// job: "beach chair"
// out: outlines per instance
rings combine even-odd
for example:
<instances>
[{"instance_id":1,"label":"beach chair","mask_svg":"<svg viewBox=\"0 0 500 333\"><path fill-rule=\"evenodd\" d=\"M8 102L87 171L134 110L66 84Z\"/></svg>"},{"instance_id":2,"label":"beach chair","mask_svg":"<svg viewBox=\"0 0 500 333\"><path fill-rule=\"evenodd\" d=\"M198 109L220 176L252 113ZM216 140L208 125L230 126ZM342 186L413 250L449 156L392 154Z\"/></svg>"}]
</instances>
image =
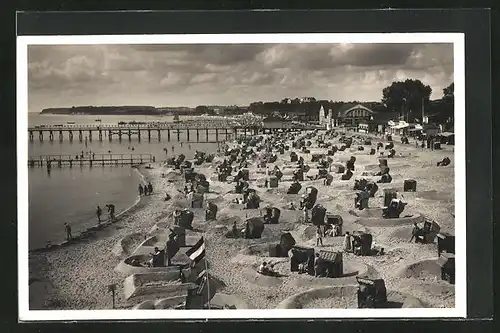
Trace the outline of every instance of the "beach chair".
<instances>
[{"instance_id":1,"label":"beach chair","mask_svg":"<svg viewBox=\"0 0 500 333\"><path fill-rule=\"evenodd\" d=\"M357 300L358 298L358 308L384 308L387 303L387 291L385 285L384 279L374 279L363 276L357 276L356 279L358 283Z\"/></svg>"}]
</instances>

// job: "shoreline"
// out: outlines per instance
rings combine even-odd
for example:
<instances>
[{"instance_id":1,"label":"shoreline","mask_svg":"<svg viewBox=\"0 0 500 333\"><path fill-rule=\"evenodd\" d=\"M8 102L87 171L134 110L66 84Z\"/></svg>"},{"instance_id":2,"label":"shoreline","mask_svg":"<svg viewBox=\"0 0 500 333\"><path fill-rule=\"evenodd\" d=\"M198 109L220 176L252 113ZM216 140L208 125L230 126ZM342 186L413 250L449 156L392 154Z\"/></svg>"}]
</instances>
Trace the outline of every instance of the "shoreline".
<instances>
[{"instance_id":1,"label":"shoreline","mask_svg":"<svg viewBox=\"0 0 500 333\"><path fill-rule=\"evenodd\" d=\"M108 217L106 220L102 220L101 225L96 224L90 227L83 228L78 234L75 234L75 241L69 242L64 240L56 243L51 242L51 246L40 247L28 250L28 254L35 253L46 252L55 250L60 247L69 246L80 241L84 241L88 238L84 235L90 232L97 232L105 229L110 226L120 222L119 220L110 223ZM130 211L140 204L146 197L137 195L136 199L132 204L118 212L116 215L116 219L120 219ZM148 181L147 177L142 173L140 169L144 169L143 165L139 167L135 166L130 167L137 172L139 181L144 183Z\"/></svg>"},{"instance_id":2,"label":"shoreline","mask_svg":"<svg viewBox=\"0 0 500 333\"><path fill-rule=\"evenodd\" d=\"M133 204L119 212L116 216L118 220L113 223L102 223L101 228L97 229L92 236L84 237L71 243L63 242L50 248L41 248L28 251L29 261L29 281L30 309L54 309L54 307L43 305L50 299L56 291L53 285L55 280L49 276L49 272L54 269L53 265L47 260L47 256L63 251L67 251L80 246L92 246L92 243L114 236L118 230L122 228L120 225L124 223L132 216L147 208L151 201L144 196L138 196L136 200ZM133 167L138 174L141 181L145 182L150 181L150 175L144 170L144 166ZM85 230L91 230L96 227L90 227ZM114 226L115 230L111 230Z\"/></svg>"}]
</instances>

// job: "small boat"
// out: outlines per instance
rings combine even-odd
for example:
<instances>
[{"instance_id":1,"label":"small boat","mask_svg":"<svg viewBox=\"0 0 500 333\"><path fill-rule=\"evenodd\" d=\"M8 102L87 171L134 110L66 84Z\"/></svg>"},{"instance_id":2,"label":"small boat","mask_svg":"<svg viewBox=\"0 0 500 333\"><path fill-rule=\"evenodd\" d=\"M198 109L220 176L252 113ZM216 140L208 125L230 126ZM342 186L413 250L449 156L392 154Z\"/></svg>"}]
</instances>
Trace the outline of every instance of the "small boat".
<instances>
[{"instance_id":1,"label":"small boat","mask_svg":"<svg viewBox=\"0 0 500 333\"><path fill-rule=\"evenodd\" d=\"M95 119L95 122L102 122L102 120L100 119Z\"/></svg>"},{"instance_id":2,"label":"small boat","mask_svg":"<svg viewBox=\"0 0 500 333\"><path fill-rule=\"evenodd\" d=\"M73 121L68 121L67 124L75 124L75 122Z\"/></svg>"}]
</instances>

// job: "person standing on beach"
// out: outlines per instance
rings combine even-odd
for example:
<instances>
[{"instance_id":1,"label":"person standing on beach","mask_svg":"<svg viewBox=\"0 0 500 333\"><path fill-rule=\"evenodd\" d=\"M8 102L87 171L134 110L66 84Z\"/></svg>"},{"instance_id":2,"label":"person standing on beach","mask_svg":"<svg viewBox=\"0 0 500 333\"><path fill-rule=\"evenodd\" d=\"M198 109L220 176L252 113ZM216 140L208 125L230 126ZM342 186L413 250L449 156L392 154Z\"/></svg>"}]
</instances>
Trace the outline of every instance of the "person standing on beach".
<instances>
[{"instance_id":1,"label":"person standing on beach","mask_svg":"<svg viewBox=\"0 0 500 333\"><path fill-rule=\"evenodd\" d=\"M101 209L99 205L98 205L96 209L96 215L98 220L98 224L102 223L101 222L102 209Z\"/></svg>"},{"instance_id":2,"label":"person standing on beach","mask_svg":"<svg viewBox=\"0 0 500 333\"><path fill-rule=\"evenodd\" d=\"M351 237L349 231L345 232L344 245L344 251L347 252L351 252L352 248L351 247Z\"/></svg>"},{"instance_id":3,"label":"person standing on beach","mask_svg":"<svg viewBox=\"0 0 500 333\"><path fill-rule=\"evenodd\" d=\"M322 247L323 245L323 240L322 242L323 236L323 232L320 225L317 226L316 235L316 246L319 246L321 244Z\"/></svg>"},{"instance_id":4,"label":"person standing on beach","mask_svg":"<svg viewBox=\"0 0 500 333\"><path fill-rule=\"evenodd\" d=\"M304 205L302 209L303 211L303 217L304 223L308 223L308 212L306 206Z\"/></svg>"},{"instance_id":5,"label":"person standing on beach","mask_svg":"<svg viewBox=\"0 0 500 333\"><path fill-rule=\"evenodd\" d=\"M139 184L138 189L140 197L141 196L142 196L144 192L144 187L143 189L142 184Z\"/></svg>"},{"instance_id":6,"label":"person standing on beach","mask_svg":"<svg viewBox=\"0 0 500 333\"><path fill-rule=\"evenodd\" d=\"M72 240L72 236L71 229L70 225L68 223L64 223L66 235L67 241L68 241Z\"/></svg>"},{"instance_id":7,"label":"person standing on beach","mask_svg":"<svg viewBox=\"0 0 500 333\"><path fill-rule=\"evenodd\" d=\"M151 195L153 191L153 187L150 181L147 186L149 195Z\"/></svg>"},{"instance_id":8,"label":"person standing on beach","mask_svg":"<svg viewBox=\"0 0 500 333\"><path fill-rule=\"evenodd\" d=\"M115 210L115 205L113 204L109 204L107 205L108 207L109 218L112 223L115 219L115 214L114 216Z\"/></svg>"},{"instance_id":9,"label":"person standing on beach","mask_svg":"<svg viewBox=\"0 0 500 333\"><path fill-rule=\"evenodd\" d=\"M235 237L235 239L238 235L238 231L236 223L236 221L233 222L232 231L233 237Z\"/></svg>"},{"instance_id":10,"label":"person standing on beach","mask_svg":"<svg viewBox=\"0 0 500 333\"><path fill-rule=\"evenodd\" d=\"M173 154L174 152L175 154L175 147L176 146L172 145L172 150L171 148Z\"/></svg>"},{"instance_id":11,"label":"person standing on beach","mask_svg":"<svg viewBox=\"0 0 500 333\"><path fill-rule=\"evenodd\" d=\"M321 263L322 265L321 259L318 252L317 254L316 252L314 260L314 265L315 277L319 277L321 273Z\"/></svg>"}]
</instances>

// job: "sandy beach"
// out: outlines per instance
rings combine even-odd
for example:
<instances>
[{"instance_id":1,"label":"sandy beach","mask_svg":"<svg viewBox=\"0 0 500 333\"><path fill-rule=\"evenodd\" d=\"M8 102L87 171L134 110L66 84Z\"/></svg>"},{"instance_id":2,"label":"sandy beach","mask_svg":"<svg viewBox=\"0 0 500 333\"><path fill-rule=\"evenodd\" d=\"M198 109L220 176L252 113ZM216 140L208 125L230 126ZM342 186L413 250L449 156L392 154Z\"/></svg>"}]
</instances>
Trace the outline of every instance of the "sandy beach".
<instances>
[{"instance_id":1,"label":"sandy beach","mask_svg":"<svg viewBox=\"0 0 500 333\"><path fill-rule=\"evenodd\" d=\"M260 187L265 172L254 163L249 163L250 187L256 190L261 199L260 209L269 205L280 208L282 212L279 225L266 225L261 239L228 239L225 235L235 220L240 227L247 217L258 215L258 210L242 210L232 202L234 183L217 182L216 166L225 158L217 155L213 162L194 167L195 171L204 174L210 183L210 193L205 194L205 201L213 201L218 207L217 221L205 222L204 209L193 209L195 216L193 225L206 240L206 257L211 275L221 281L222 287L216 292L238 297L254 308L274 308L289 297L316 287L338 285L346 282L341 279L314 278L291 273L288 258L272 258L283 277L267 279L257 276L254 268L267 258L262 257L258 244L278 243L281 233L291 232L298 245L333 251L342 251L343 237L325 237L323 246L316 247L314 226L302 223L300 211L289 211L284 208L292 201L298 206L298 199L308 185L318 188L318 202L329 212L343 216L344 230L363 230L371 233L376 244L384 248L387 254L379 256L357 256L344 252L343 262L361 268L367 275L384 279L387 289L416 297L428 307L454 307L455 287L420 269L421 261L437 257L436 244L416 244L410 241L412 225L389 227L361 226L349 211L354 209L353 199L357 191L353 190L354 180L363 178L376 180L380 177L361 175L376 170L380 156L369 154L370 145L360 152L357 148L361 143L353 143L352 148L337 152L331 157L335 163L344 163L352 156L356 157L354 176L348 181L340 181L340 174L332 173L334 182L329 186L323 185L323 180L304 180L299 195L287 195L286 191L290 185L291 171L285 167L290 164L290 151L296 151L311 168L310 175L317 173L310 156L315 153L326 153L326 149L318 148L314 139L308 155L292 148L282 154L276 153L278 158L269 168L278 165L285 175L277 188ZM124 299L123 290L124 277L113 271L114 267L129 254L116 252L116 246L123 238L130 236L126 247L132 250L144 240L153 226L162 221L171 225L173 209L188 207L184 195L179 192L184 186L180 172L159 163L152 163L153 169L139 168L146 180L152 183L154 192L120 217L116 223L97 233L95 237L50 251L30 254L30 279L35 279L30 288L30 309L68 309L91 310L112 308L112 299L107 289L108 284L117 284L116 308L131 308L131 304ZM379 184L379 191L369 201L369 207L383 207L383 190L394 188L407 204L403 215L418 213L437 222L443 231L454 233L454 157L453 146L443 145L441 150L416 148L413 138L408 145L402 145L399 137L394 137L396 156L388 161L393 179L390 184ZM405 179L417 180L417 192L402 192ZM345 300L332 307L355 307L355 302ZM435 165L445 157L451 158L451 164L443 168ZM408 278L407 265L418 263L411 269L417 272ZM371 148L379 141L386 143L386 139L373 136ZM321 300L313 300L305 307L314 307ZM327 140L339 146L338 137ZM165 202L165 192L173 197ZM357 136L361 133L348 133Z\"/></svg>"}]
</instances>

